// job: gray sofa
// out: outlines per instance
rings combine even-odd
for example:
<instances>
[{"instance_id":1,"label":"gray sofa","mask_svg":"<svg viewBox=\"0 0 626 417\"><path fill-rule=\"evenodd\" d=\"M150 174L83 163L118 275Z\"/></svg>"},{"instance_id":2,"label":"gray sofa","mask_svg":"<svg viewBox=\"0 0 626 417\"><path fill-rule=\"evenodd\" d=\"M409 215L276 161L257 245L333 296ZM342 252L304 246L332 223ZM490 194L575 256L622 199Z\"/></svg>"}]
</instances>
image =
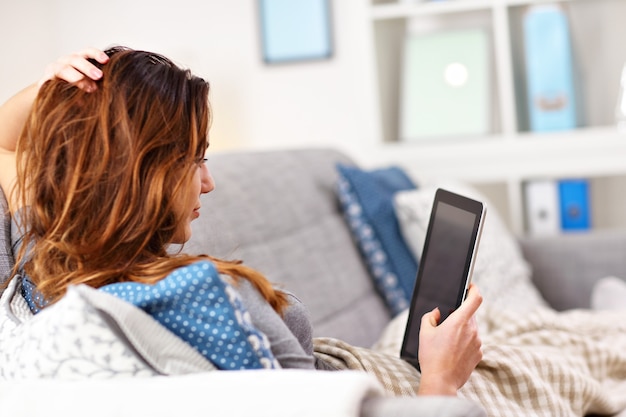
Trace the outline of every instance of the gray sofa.
<instances>
[{"instance_id":1,"label":"gray sofa","mask_svg":"<svg viewBox=\"0 0 626 417\"><path fill-rule=\"evenodd\" d=\"M207 252L220 257L241 259L260 270L273 281L286 286L298 295L310 310L316 336L334 336L360 346L369 346L376 341L391 317L375 288L341 213L335 190L337 162L351 163L350 158L338 151L326 149L228 153L209 156L209 166L216 182L216 190L203 197L203 215L194 226L194 235L186 249L195 252ZM524 255L533 267L533 279L544 297L552 306L560 310L589 306L591 290L596 280L611 275L626 278L626 231L563 235L547 238L522 238L520 242ZM428 411L421 413L415 409L415 415L436 415Z\"/></svg>"},{"instance_id":2,"label":"gray sofa","mask_svg":"<svg viewBox=\"0 0 626 417\"><path fill-rule=\"evenodd\" d=\"M182 250L194 253L207 253L221 258L239 259L261 271L272 281L286 287L299 296L309 309L314 327L314 336L336 337L358 346L370 347L377 339L392 317L374 286L366 267L343 218L335 192L336 162L353 163L347 155L332 149L210 153L208 165L216 183L216 190L202 197L202 216L193 223L193 237ZM608 275L626 277L626 232L611 232L560 236L547 239L524 238L520 241L524 253L534 269L534 280L546 299L558 309L587 307L594 281ZM386 398L375 396L364 401L357 413L363 416L480 416L485 414L479 406L461 398ZM172 382L169 402L181 401L184 394L176 391L176 384ZM317 396L312 387L311 398Z\"/></svg>"},{"instance_id":3,"label":"gray sofa","mask_svg":"<svg viewBox=\"0 0 626 417\"><path fill-rule=\"evenodd\" d=\"M360 346L369 346L376 340L391 317L375 288L341 213L335 192L336 162L355 163L343 153L330 149L242 152L209 155L209 166L216 183L216 190L202 197L202 216L193 224L194 235L184 250L208 253L219 257L241 259L263 272L274 282L284 285L300 297L310 310L316 336L334 336ZM608 276L626 277L626 230L568 234L546 237L523 237L519 239L523 254L533 269L533 281L549 304L558 310L588 307L593 284L599 279Z\"/></svg>"}]
</instances>

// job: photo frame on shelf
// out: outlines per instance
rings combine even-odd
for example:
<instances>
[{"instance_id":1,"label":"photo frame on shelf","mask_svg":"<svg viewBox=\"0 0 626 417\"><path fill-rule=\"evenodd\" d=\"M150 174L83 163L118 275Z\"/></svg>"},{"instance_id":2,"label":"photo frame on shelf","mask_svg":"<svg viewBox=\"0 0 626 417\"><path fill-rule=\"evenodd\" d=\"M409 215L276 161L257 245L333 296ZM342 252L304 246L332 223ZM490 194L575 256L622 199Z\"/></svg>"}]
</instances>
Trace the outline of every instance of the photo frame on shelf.
<instances>
[{"instance_id":1,"label":"photo frame on shelf","mask_svg":"<svg viewBox=\"0 0 626 417\"><path fill-rule=\"evenodd\" d=\"M401 69L402 77L400 100L400 140L412 142L440 137L482 135L490 133L491 119L491 99L489 65L489 40L486 30L479 28L442 30L426 34L407 34L404 43L404 57Z\"/></svg>"},{"instance_id":2,"label":"photo frame on shelf","mask_svg":"<svg viewBox=\"0 0 626 417\"><path fill-rule=\"evenodd\" d=\"M258 0L258 5L263 59L266 64L275 64L304 61L330 59L333 54L333 47L330 0Z\"/></svg>"}]
</instances>

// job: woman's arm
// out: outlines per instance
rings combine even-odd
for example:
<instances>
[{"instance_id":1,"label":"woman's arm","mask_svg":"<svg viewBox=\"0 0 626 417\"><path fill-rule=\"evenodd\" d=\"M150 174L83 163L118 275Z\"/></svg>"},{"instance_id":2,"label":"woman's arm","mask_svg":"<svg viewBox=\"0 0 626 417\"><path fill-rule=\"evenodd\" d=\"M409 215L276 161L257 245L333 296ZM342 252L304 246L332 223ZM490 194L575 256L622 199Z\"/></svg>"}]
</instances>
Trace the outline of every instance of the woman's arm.
<instances>
[{"instance_id":1,"label":"woman's arm","mask_svg":"<svg viewBox=\"0 0 626 417\"><path fill-rule=\"evenodd\" d=\"M37 84L33 84L16 94L0 107L0 186L5 195L10 201L11 212L16 205L16 196L12 195L11 191L14 185L16 173L15 151L18 138L23 128L39 88Z\"/></svg>"},{"instance_id":2,"label":"woman's arm","mask_svg":"<svg viewBox=\"0 0 626 417\"><path fill-rule=\"evenodd\" d=\"M315 369L315 359L312 352L311 334L310 323L303 306L294 303L298 302L294 297L289 299L293 302L287 309L286 314L291 316L282 318L278 315L257 290L248 280L241 279L234 286L239 293L251 317L253 324L268 337L272 352L280 364L282 368ZM308 333L308 335L300 333L303 340L299 339L287 322L293 325L308 326L304 333ZM308 347L303 346L303 342Z\"/></svg>"},{"instance_id":3,"label":"woman's arm","mask_svg":"<svg viewBox=\"0 0 626 417\"><path fill-rule=\"evenodd\" d=\"M15 151L17 140L19 136L30 111L33 102L38 92L39 88L37 84L32 84L21 91L12 97L0 107L0 150L2 153Z\"/></svg>"},{"instance_id":4,"label":"woman's arm","mask_svg":"<svg viewBox=\"0 0 626 417\"><path fill-rule=\"evenodd\" d=\"M467 300L439 326L440 313L438 308L423 316L420 333L419 358L422 374L419 391L419 395L456 395L458 389L462 387L482 358L481 343L479 338L474 316L482 301L482 297L476 287L472 285L469 290Z\"/></svg>"},{"instance_id":5,"label":"woman's arm","mask_svg":"<svg viewBox=\"0 0 626 417\"><path fill-rule=\"evenodd\" d=\"M0 107L0 186L7 197L11 196L10 206L14 209L16 196L11 194L16 175L15 158L15 152L18 140L40 87L47 81L54 78L58 78L74 84L86 91L93 91L96 87L95 81L102 77L102 71L87 60L91 58L102 64L108 62L108 57L104 52L94 48L89 48L78 53L66 56L47 66L43 76L38 83L30 85L13 96Z\"/></svg>"}]
</instances>

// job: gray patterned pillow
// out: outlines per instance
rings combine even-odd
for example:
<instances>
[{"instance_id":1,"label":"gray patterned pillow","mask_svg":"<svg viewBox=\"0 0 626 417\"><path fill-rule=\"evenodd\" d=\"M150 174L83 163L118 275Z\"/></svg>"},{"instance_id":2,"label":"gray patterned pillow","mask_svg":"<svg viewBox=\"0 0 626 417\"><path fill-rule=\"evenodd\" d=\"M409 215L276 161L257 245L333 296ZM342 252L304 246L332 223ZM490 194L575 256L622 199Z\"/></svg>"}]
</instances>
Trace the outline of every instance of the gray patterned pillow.
<instances>
[{"instance_id":1,"label":"gray patterned pillow","mask_svg":"<svg viewBox=\"0 0 626 417\"><path fill-rule=\"evenodd\" d=\"M113 296L86 286L71 287L64 298L36 315L32 315L20 293L16 289L20 277L15 277L0 299L0 379L47 378L77 379L88 378L109 378L133 376L152 376L160 374L170 375L212 370L213 366L190 346L169 332L141 310Z\"/></svg>"}]
</instances>

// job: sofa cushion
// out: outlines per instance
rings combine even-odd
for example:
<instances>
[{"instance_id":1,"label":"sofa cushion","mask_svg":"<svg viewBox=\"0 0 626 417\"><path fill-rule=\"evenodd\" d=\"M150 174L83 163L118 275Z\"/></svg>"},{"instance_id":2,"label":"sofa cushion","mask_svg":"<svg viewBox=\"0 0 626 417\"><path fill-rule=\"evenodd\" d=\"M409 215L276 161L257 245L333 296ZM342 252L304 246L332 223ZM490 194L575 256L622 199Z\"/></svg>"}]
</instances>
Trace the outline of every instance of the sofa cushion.
<instances>
[{"instance_id":1,"label":"sofa cushion","mask_svg":"<svg viewBox=\"0 0 626 417\"><path fill-rule=\"evenodd\" d=\"M69 288L67 294L57 302L33 316L18 289L19 276L11 280L0 300L0 379L48 378L81 379L86 377L95 378L114 378L134 376L172 375L214 370L214 366L186 343L168 331L145 313L131 305L108 294L83 285Z\"/></svg>"},{"instance_id":2,"label":"sofa cushion","mask_svg":"<svg viewBox=\"0 0 626 417\"><path fill-rule=\"evenodd\" d=\"M367 171L354 166L338 164L339 176L337 190L342 209L355 241L363 256L376 286L381 293L393 315L397 314L407 308L412 292L417 266L415 258L403 240L393 206L393 197L396 192L404 190L415 189L415 186L399 167L391 167Z\"/></svg>"},{"instance_id":3,"label":"sofa cushion","mask_svg":"<svg viewBox=\"0 0 626 417\"><path fill-rule=\"evenodd\" d=\"M230 152L209 154L208 166L217 185L214 191L201 197L202 206L200 218L193 222L193 236L183 249L187 253L204 253L226 259L239 259L263 273L271 281L292 291L306 306L311 314L314 336L329 336L342 338L355 345L368 346L374 342L390 318L390 313L375 288L343 218L335 192L337 177L335 166L338 162L349 164L353 162L341 152L327 149Z\"/></svg>"},{"instance_id":4,"label":"sofa cushion","mask_svg":"<svg viewBox=\"0 0 626 417\"><path fill-rule=\"evenodd\" d=\"M590 233L565 233L549 236L521 236L519 242L524 256L533 266L533 282L548 303L554 308L560 311L569 309L590 308L590 302L594 287L601 278L612 276L626 279L626 230L596 229Z\"/></svg>"},{"instance_id":5,"label":"sofa cushion","mask_svg":"<svg viewBox=\"0 0 626 417\"><path fill-rule=\"evenodd\" d=\"M472 186L454 181L438 181L430 184L421 184L419 190L400 193L395 198L396 212L401 225L403 236L416 255L420 258L436 189L440 187L484 202L487 207L487 212L474 268L473 280L478 286L484 298L482 311L492 308L499 310L509 310L527 313L540 306L548 306L531 280L531 269L524 259L518 243L513 235L506 227L499 214L487 198Z\"/></svg>"},{"instance_id":6,"label":"sofa cushion","mask_svg":"<svg viewBox=\"0 0 626 417\"><path fill-rule=\"evenodd\" d=\"M273 368L281 368L271 351L267 337L252 324L252 320L237 291L220 277L213 263L206 261L201 261L177 269L153 285L129 282L109 284L99 289L132 304L144 311L173 333L192 346L219 369L230 370Z\"/></svg>"}]
</instances>

